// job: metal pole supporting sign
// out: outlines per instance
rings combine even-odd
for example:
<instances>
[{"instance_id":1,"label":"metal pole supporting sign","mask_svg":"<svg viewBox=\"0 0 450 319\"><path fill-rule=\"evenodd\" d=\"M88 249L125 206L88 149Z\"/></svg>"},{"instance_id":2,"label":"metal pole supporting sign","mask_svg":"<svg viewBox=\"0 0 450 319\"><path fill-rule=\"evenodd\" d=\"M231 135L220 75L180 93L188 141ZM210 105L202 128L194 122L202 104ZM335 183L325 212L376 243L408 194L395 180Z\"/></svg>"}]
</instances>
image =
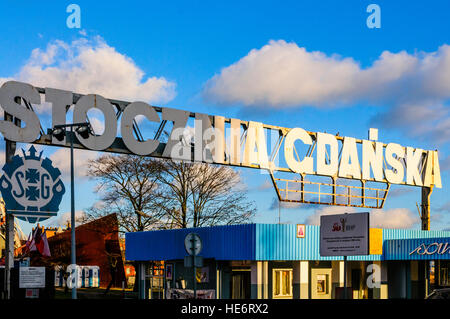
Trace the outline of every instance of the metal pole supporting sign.
<instances>
[{"instance_id":1,"label":"metal pole supporting sign","mask_svg":"<svg viewBox=\"0 0 450 319\"><path fill-rule=\"evenodd\" d=\"M77 123L60 125L55 125L52 131L52 135L57 139L61 141L67 136L67 128L70 128L70 164L71 186L71 264L73 268L76 278L74 279L74 283L71 291L72 299L77 299L78 271L76 264L76 249L75 226L76 220L75 216L74 183L74 167L73 144L75 136L73 128L76 127L75 131L83 138L88 138L91 131L90 124L85 122L81 123Z\"/></svg>"},{"instance_id":2,"label":"metal pole supporting sign","mask_svg":"<svg viewBox=\"0 0 450 319\"><path fill-rule=\"evenodd\" d=\"M199 261L197 257L201 251L202 249L202 242L199 235L195 233L189 233L185 238L184 242L186 251L191 257L193 270L193 281L194 299L198 298L197 297L196 269L198 265Z\"/></svg>"}]
</instances>

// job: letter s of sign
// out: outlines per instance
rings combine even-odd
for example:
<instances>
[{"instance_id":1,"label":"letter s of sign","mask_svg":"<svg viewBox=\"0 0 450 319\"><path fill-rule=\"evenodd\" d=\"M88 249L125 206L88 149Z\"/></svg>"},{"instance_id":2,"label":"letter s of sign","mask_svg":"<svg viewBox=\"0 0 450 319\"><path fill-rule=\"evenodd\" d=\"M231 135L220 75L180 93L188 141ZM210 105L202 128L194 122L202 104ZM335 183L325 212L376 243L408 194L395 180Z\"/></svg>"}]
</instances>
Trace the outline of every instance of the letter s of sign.
<instances>
[{"instance_id":1,"label":"letter s of sign","mask_svg":"<svg viewBox=\"0 0 450 319\"><path fill-rule=\"evenodd\" d=\"M376 288L380 288L381 286L381 270L379 265L375 264L369 264L367 267L367 273L372 273L372 274L368 276L366 283L367 283L367 287L371 289Z\"/></svg>"},{"instance_id":2,"label":"letter s of sign","mask_svg":"<svg viewBox=\"0 0 450 319\"><path fill-rule=\"evenodd\" d=\"M0 89L0 104L3 110L17 120L25 122L25 126L12 121L0 120L0 132L4 137L6 139L11 141L27 143L33 142L38 136L40 132L40 121L36 114L20 103L20 98L34 104L41 104L41 99L39 93L32 85L14 81L7 81Z\"/></svg>"},{"instance_id":3,"label":"letter s of sign","mask_svg":"<svg viewBox=\"0 0 450 319\"><path fill-rule=\"evenodd\" d=\"M78 285L78 272L79 270L77 265L75 264L70 264L67 268L67 273L69 274L67 280L66 284L69 289L75 288L79 288Z\"/></svg>"}]
</instances>

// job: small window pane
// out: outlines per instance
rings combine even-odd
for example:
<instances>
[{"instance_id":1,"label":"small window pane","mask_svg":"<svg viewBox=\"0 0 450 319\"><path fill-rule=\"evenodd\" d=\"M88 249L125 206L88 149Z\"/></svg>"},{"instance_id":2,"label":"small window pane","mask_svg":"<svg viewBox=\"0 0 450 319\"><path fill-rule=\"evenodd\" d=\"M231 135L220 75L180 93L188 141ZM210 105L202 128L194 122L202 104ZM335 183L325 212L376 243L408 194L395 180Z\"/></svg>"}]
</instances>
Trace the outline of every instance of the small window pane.
<instances>
[{"instance_id":1,"label":"small window pane","mask_svg":"<svg viewBox=\"0 0 450 319\"><path fill-rule=\"evenodd\" d=\"M282 298L283 297L291 297L292 295L292 270L283 269L273 270L273 288L274 296Z\"/></svg>"}]
</instances>

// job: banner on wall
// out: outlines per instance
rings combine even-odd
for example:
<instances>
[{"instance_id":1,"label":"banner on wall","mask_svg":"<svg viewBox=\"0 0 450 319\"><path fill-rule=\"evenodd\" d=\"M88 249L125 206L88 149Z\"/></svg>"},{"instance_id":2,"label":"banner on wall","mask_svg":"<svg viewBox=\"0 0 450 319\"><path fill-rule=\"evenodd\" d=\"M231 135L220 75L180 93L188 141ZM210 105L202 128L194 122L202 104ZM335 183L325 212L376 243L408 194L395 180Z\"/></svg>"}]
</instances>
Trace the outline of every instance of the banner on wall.
<instances>
[{"instance_id":1,"label":"banner on wall","mask_svg":"<svg viewBox=\"0 0 450 319\"><path fill-rule=\"evenodd\" d=\"M167 298L170 299L193 299L194 297L194 291L189 289L168 289L167 292ZM196 291L197 295L197 299L215 299L215 290L211 289L207 289L207 290L203 289L205 290L198 290Z\"/></svg>"}]
</instances>

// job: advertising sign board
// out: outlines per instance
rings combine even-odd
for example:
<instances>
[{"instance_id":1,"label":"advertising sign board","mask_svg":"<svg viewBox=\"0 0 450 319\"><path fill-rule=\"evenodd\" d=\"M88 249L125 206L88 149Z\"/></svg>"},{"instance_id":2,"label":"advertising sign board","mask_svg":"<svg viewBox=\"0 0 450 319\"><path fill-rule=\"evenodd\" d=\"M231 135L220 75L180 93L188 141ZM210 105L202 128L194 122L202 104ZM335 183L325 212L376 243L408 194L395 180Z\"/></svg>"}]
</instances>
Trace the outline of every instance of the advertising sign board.
<instances>
[{"instance_id":1,"label":"advertising sign board","mask_svg":"<svg viewBox=\"0 0 450 319\"><path fill-rule=\"evenodd\" d=\"M369 255L369 213L353 213L351 214L325 215L320 217L320 256L341 256L364 255Z\"/></svg>"}]
</instances>

